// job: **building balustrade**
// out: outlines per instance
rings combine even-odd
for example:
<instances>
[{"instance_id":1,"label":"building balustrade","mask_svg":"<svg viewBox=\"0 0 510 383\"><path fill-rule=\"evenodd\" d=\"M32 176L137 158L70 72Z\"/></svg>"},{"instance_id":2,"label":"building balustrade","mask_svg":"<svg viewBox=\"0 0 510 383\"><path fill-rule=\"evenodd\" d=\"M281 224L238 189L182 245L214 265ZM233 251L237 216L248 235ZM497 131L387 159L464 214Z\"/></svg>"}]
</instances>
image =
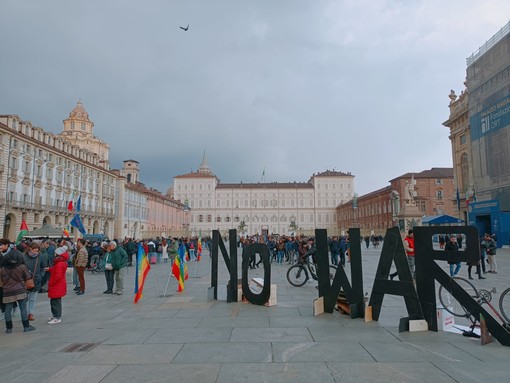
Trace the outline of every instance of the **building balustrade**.
<instances>
[{"instance_id":1,"label":"building balustrade","mask_svg":"<svg viewBox=\"0 0 510 383\"><path fill-rule=\"evenodd\" d=\"M100 217L104 218L113 219L115 216L113 209L106 209L102 212L98 212L96 211L83 209L78 212L76 211L71 212L66 208L68 207L43 204L34 202L35 203L14 200L7 201L7 207L15 209L19 209L25 211L34 210L38 212L42 212L46 211L51 214L70 215L78 213L84 217ZM0 198L0 206L5 206L5 198Z\"/></svg>"}]
</instances>

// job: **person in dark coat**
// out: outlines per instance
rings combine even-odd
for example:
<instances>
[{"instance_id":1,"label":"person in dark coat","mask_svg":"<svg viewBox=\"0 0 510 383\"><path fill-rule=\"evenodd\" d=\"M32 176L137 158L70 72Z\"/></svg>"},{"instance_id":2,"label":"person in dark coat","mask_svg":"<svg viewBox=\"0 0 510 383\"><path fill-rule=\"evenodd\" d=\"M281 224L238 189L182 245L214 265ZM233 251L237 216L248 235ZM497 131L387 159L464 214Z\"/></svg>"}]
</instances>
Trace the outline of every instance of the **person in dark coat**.
<instances>
[{"instance_id":1,"label":"person in dark coat","mask_svg":"<svg viewBox=\"0 0 510 383\"><path fill-rule=\"evenodd\" d=\"M42 284L43 275L45 274L44 269L48 266L45 259L40 255L40 245L34 242L30 244L27 250L23 256L24 262L34 279L35 288L28 292L28 306L27 308L29 321L34 321L35 317L34 313L38 294Z\"/></svg>"},{"instance_id":2,"label":"person in dark coat","mask_svg":"<svg viewBox=\"0 0 510 383\"><path fill-rule=\"evenodd\" d=\"M50 271L50 278L48 284L48 296L50 299L50 306L52 314L52 318L48 322L48 324L57 324L61 322L62 312L62 298L67 294L66 271L68 266L69 254L67 246L63 246L55 249L55 255L52 267L46 268L46 271Z\"/></svg>"},{"instance_id":3,"label":"person in dark coat","mask_svg":"<svg viewBox=\"0 0 510 383\"><path fill-rule=\"evenodd\" d=\"M114 294L119 295L123 295L124 281L124 277L128 259L128 255L122 247L119 247L115 241L111 241L108 245L109 254L111 258L111 263L113 268L115 279L115 289Z\"/></svg>"},{"instance_id":4,"label":"person in dark coat","mask_svg":"<svg viewBox=\"0 0 510 383\"><path fill-rule=\"evenodd\" d=\"M27 309L27 298L26 281L31 278L30 272L23 262L22 255L18 254L14 249L10 249L3 257L2 264L0 271L0 276L3 286L3 302L5 305L5 313L6 333L12 333L13 326L12 319L12 309L16 301L20 310L24 332L32 331L36 329L29 324ZM2 253L4 253L5 244L2 244Z\"/></svg>"},{"instance_id":5,"label":"person in dark coat","mask_svg":"<svg viewBox=\"0 0 510 383\"><path fill-rule=\"evenodd\" d=\"M341 249L340 248L340 244L339 240L337 236L334 236L329 244L329 246L331 257L331 263L334 265L338 265L338 262Z\"/></svg>"},{"instance_id":6,"label":"person in dark coat","mask_svg":"<svg viewBox=\"0 0 510 383\"><path fill-rule=\"evenodd\" d=\"M460 256L457 254L450 254L447 261L450 266L450 276L453 277L457 275L461 267ZM445 249L443 249L447 252L452 251L452 252L457 251L459 250L457 242L456 237L455 235L450 235L449 240L445 245Z\"/></svg>"}]
</instances>

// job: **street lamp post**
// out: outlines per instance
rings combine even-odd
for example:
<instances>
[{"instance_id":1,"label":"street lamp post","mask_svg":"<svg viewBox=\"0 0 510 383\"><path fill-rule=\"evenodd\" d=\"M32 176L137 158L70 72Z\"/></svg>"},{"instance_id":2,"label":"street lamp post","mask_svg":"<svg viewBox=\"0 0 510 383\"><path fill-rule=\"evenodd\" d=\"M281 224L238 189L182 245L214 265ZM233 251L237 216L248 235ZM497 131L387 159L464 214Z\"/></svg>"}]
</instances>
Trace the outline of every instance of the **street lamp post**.
<instances>
[{"instance_id":1,"label":"street lamp post","mask_svg":"<svg viewBox=\"0 0 510 383\"><path fill-rule=\"evenodd\" d=\"M357 204L358 194L354 192L352 201L353 215L353 225L355 228L358 227L357 218L357 208L358 208Z\"/></svg>"}]
</instances>

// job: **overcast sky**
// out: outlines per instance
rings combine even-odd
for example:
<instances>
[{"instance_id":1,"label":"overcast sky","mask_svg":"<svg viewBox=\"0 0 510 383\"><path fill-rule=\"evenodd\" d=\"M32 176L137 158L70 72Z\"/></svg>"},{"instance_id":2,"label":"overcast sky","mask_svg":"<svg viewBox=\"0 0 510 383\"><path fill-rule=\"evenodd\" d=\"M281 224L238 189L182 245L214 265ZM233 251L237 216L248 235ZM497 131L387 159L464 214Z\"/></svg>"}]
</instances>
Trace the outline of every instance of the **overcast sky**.
<instances>
[{"instance_id":1,"label":"overcast sky","mask_svg":"<svg viewBox=\"0 0 510 383\"><path fill-rule=\"evenodd\" d=\"M165 193L174 176L197 170L205 151L211 169L224 182L259 182L265 168L265 182L306 182L313 173L332 169L355 174L355 191L360 195L386 186L389 180L408 172L417 172L434 167L453 166L448 129L441 124L447 120L450 88L461 94L466 73L466 59L510 20L510 0L358 0L336 1L302 0L216 1L44 0L2 0L0 4L0 114L15 114L50 132L61 133L64 120L80 98L95 125L94 134L111 145L111 168L121 168L123 159L139 160L142 182ZM188 32L178 28L189 24Z\"/></svg>"}]
</instances>

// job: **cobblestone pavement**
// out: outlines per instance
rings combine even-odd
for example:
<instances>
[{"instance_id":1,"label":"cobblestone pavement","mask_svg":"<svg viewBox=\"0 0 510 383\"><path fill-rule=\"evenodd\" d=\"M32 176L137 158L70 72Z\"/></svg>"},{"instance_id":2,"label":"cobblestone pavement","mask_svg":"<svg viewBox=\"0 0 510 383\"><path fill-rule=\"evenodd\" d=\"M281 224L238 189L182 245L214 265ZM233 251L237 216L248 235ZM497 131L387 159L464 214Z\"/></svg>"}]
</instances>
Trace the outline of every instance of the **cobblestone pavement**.
<instances>
[{"instance_id":1,"label":"cobblestone pavement","mask_svg":"<svg viewBox=\"0 0 510 383\"><path fill-rule=\"evenodd\" d=\"M477 340L446 332L398 332L399 318L407 316L402 297L386 296L379 321L366 323L361 319L351 319L337 312L313 317L312 303L318 292L312 281L300 288L290 286L285 278L289 264L272 265L272 282L277 284L277 306L269 307L221 301L207 301L207 289L210 284L210 261L207 252L200 263L188 263L190 276L183 293L176 293L176 282L171 276L166 297L164 293L170 271L170 263L153 265L146 282L144 298L137 304L133 304L134 268L129 268L124 296L105 295L105 275L86 273L87 289L85 295L76 296L68 283L68 295L64 298L62 324L47 325L50 312L47 294L39 294L36 310L35 331L23 334L20 318L16 316L12 335L0 331L0 369L2 382L87 382L91 383L130 382L244 382L432 382L510 382L510 349L495 342L484 346ZM476 286L490 289L496 286L495 303L503 290L509 286L510 254L509 249L500 249L497 255L499 274L487 274L487 280L474 280ZM370 294L381 247L362 249L365 293ZM228 281L226 266L220 261L220 282L223 286ZM251 272L250 277L262 275L261 269ZM459 275L467 276L467 267L463 266Z\"/></svg>"}]
</instances>

